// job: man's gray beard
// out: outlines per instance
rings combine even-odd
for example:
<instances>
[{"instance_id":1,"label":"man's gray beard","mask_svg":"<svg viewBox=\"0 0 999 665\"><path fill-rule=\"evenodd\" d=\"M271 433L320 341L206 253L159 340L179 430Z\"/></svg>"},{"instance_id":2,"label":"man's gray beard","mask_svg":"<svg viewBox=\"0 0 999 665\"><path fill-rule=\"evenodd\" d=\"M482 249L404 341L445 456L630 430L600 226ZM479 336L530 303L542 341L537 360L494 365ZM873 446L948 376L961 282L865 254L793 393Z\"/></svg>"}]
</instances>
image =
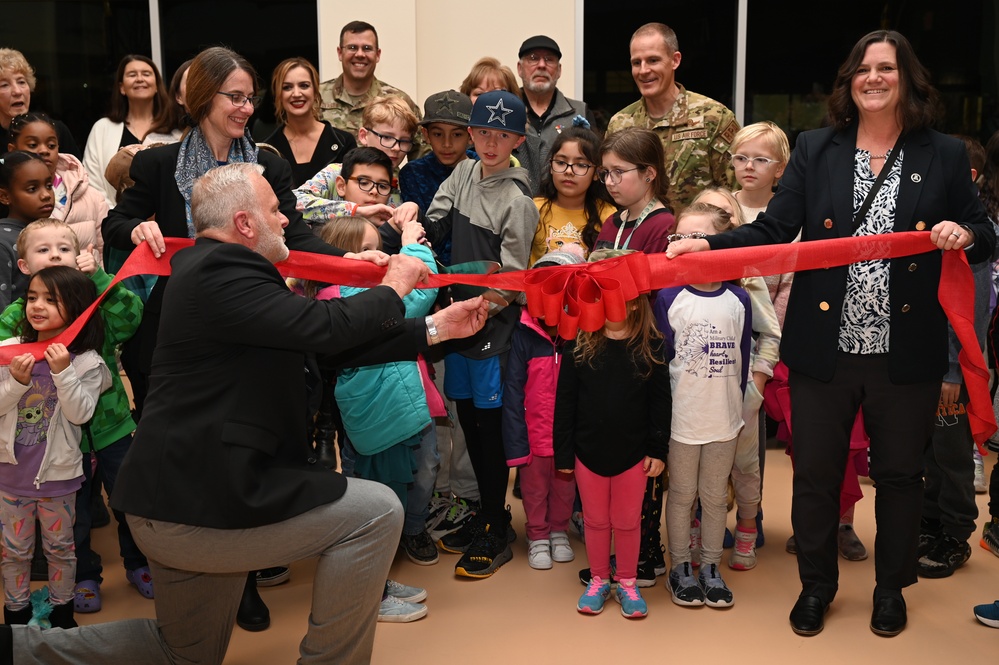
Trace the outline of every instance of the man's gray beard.
<instances>
[{"instance_id":1,"label":"man's gray beard","mask_svg":"<svg viewBox=\"0 0 999 665\"><path fill-rule=\"evenodd\" d=\"M546 94L554 91L557 82L553 79L548 82L539 84L530 80L524 83L524 88L528 91L537 94Z\"/></svg>"}]
</instances>

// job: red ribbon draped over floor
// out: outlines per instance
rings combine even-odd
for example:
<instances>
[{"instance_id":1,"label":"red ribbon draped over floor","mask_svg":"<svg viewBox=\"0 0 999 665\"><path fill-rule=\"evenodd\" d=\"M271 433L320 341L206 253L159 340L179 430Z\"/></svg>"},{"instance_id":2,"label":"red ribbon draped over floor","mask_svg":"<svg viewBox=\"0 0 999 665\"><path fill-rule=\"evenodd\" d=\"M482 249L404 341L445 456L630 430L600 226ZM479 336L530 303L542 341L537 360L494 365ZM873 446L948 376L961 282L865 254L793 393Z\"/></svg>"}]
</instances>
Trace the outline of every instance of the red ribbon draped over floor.
<instances>
[{"instance_id":1,"label":"red ribbon draped over floor","mask_svg":"<svg viewBox=\"0 0 999 665\"><path fill-rule=\"evenodd\" d=\"M626 317L626 301L653 290L694 283L705 283L840 266L865 260L894 258L941 250L929 241L929 232L908 232L691 253L669 260L665 254L636 253L592 263L486 275L432 274L424 287L441 287L457 283L503 290L525 291L530 314L558 327L559 334L566 339L574 337L577 330L592 331L600 329L606 320L619 321ZM989 375L974 329L974 282L964 251L944 251L938 299L962 346L959 358L969 396L968 416L974 440L981 445L997 428L988 389ZM365 262L295 251L276 267L285 276L360 287L379 285L386 268ZM166 238L166 253L157 260L145 243L135 249L111 284L135 275L170 275L170 260L177 251L194 243L188 239ZM29 351L40 359L49 342L0 347L0 364L6 365L15 356ZM53 342L72 340L105 294Z\"/></svg>"}]
</instances>

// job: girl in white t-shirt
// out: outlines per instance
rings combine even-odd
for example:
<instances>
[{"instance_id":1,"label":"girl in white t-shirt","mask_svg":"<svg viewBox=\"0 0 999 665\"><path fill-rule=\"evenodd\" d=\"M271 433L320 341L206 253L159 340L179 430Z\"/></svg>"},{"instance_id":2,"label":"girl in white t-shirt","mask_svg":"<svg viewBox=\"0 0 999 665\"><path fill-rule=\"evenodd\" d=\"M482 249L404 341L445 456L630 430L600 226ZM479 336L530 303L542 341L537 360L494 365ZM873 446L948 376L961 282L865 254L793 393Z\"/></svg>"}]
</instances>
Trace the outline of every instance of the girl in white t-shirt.
<instances>
[{"instance_id":1,"label":"girl in white t-shirt","mask_svg":"<svg viewBox=\"0 0 999 665\"><path fill-rule=\"evenodd\" d=\"M742 287L729 282L714 282L664 289L658 294L654 307L657 323L665 338L666 357L669 363L673 407L671 435L667 465L670 471L666 512L671 568L668 581L674 603L684 606L730 607L735 600L719 571L727 510L727 484L735 456L737 438L744 424L742 413L750 353L752 313L749 295ZM702 238L734 228L730 214L716 206L695 202L681 214L670 242L688 237ZM701 503L701 566L697 577L692 570L690 545L691 511L698 496Z\"/></svg>"}]
</instances>

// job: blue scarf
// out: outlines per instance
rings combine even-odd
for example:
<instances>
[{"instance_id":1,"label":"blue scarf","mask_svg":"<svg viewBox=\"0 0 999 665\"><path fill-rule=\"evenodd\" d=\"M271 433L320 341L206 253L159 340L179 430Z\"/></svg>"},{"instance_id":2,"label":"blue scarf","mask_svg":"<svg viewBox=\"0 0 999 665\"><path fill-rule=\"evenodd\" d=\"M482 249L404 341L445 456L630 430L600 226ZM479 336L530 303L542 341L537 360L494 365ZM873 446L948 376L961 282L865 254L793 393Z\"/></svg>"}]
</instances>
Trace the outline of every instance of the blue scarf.
<instances>
[{"instance_id":1,"label":"blue scarf","mask_svg":"<svg viewBox=\"0 0 999 665\"><path fill-rule=\"evenodd\" d=\"M208 145L200 126L196 126L182 139L178 156L175 177L178 188L185 201L186 218L189 238L194 238L195 233L191 213L191 195L195 181L210 170L220 165ZM232 140L226 163L235 163L240 162L257 163L258 149L247 130L242 138Z\"/></svg>"}]
</instances>

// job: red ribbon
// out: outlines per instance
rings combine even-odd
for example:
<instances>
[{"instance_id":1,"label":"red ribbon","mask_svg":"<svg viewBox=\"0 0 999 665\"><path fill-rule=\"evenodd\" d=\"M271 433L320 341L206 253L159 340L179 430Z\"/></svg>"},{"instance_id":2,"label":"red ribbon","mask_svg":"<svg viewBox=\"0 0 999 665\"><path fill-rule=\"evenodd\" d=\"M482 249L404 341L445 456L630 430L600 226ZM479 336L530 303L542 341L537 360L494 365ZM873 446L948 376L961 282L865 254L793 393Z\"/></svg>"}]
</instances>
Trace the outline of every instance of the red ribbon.
<instances>
[{"instance_id":1,"label":"red ribbon","mask_svg":"<svg viewBox=\"0 0 999 665\"><path fill-rule=\"evenodd\" d=\"M636 253L594 263L483 275L433 274L420 288L444 287L455 283L526 292L529 313L557 327L562 338L573 338L578 330L598 331L606 320L621 321L626 317L626 302L644 293L668 287L834 267L867 260L908 256L940 250L929 239L929 232L907 232L693 253L670 259L663 254ZM964 251L944 251L938 299L962 346L959 358L969 396L968 416L975 441L981 444L997 429L988 390L989 374L974 331L973 279ZM386 269L370 263L292 250L289 259L276 265L281 275L358 287L373 287L380 283ZM177 251L194 243L188 239L166 238L166 252L157 260L145 242L135 249L111 284L135 275L170 275L170 260ZM106 294L106 290L88 310L63 333L49 342L0 347L0 365L7 365L13 357L30 351L39 360L50 342L71 342Z\"/></svg>"}]
</instances>

